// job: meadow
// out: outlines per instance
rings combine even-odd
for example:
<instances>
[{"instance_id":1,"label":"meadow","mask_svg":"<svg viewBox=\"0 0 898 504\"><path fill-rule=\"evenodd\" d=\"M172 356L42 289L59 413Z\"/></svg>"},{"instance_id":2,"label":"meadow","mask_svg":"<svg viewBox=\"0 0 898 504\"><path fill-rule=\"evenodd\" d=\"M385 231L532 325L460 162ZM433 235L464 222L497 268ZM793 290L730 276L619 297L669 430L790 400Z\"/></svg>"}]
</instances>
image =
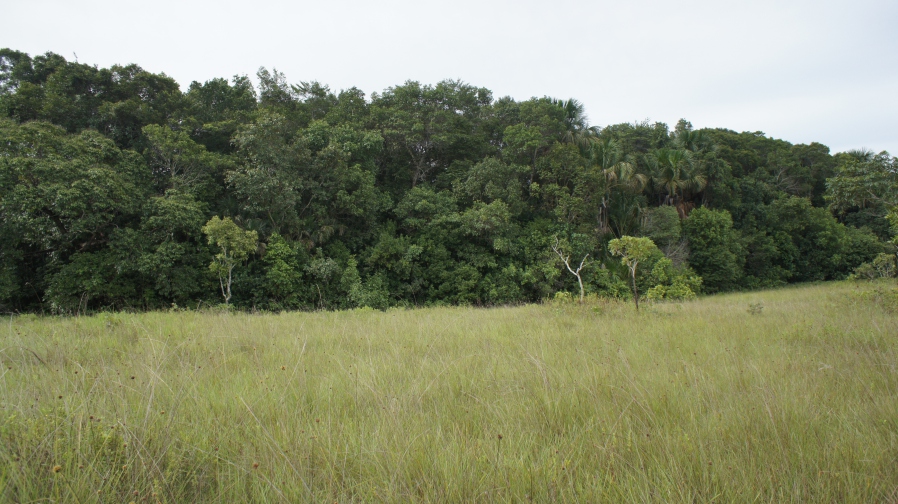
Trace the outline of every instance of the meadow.
<instances>
[{"instance_id":1,"label":"meadow","mask_svg":"<svg viewBox=\"0 0 898 504\"><path fill-rule=\"evenodd\" d=\"M110 313L79 317L7 316L0 331L0 502L277 502L898 502L898 316L895 285L843 282L707 297L688 302L644 305L638 313L630 303L602 300L495 308L446 307L408 310L254 314L205 311Z\"/></svg>"}]
</instances>

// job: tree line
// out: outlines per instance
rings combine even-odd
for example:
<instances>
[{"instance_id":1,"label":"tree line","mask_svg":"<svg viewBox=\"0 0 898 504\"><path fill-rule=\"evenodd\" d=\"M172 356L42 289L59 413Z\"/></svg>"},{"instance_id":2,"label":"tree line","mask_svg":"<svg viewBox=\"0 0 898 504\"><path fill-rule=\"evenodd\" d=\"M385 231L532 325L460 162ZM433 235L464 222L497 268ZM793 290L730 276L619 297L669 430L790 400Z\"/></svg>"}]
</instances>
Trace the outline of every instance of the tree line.
<instances>
[{"instance_id":1,"label":"tree line","mask_svg":"<svg viewBox=\"0 0 898 504\"><path fill-rule=\"evenodd\" d=\"M224 303L259 309L327 309L454 304L489 305L537 301L564 294L661 299L843 278L857 271L894 274L898 164L889 154L858 150L835 154L819 143L793 144L758 133L694 127L683 119L673 127L648 121L592 127L577 100L495 98L490 90L450 79L431 86L412 81L367 96L356 87L336 92L316 81L291 84L276 70L259 69L257 87L246 76L192 83L184 92L173 79L132 65L97 68L50 53L33 57L9 48L0 50L0 307L5 311L71 313L102 309L154 309ZM638 269L622 250L639 250Z\"/></svg>"}]
</instances>

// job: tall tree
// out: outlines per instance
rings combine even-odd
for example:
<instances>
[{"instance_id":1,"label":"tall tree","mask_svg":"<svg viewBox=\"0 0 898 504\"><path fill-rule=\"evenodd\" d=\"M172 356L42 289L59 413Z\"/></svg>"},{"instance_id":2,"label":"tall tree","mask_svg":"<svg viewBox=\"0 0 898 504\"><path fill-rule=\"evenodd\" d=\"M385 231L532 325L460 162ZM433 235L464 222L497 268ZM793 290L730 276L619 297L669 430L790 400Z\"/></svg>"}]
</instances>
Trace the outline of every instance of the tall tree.
<instances>
[{"instance_id":1,"label":"tall tree","mask_svg":"<svg viewBox=\"0 0 898 504\"><path fill-rule=\"evenodd\" d=\"M567 143L573 143L584 149L588 148L590 144L600 132L600 128L589 125L584 105L576 99L571 98L567 100L550 99L551 103L563 111L562 117L564 128L564 132L561 141Z\"/></svg>"},{"instance_id":2,"label":"tall tree","mask_svg":"<svg viewBox=\"0 0 898 504\"><path fill-rule=\"evenodd\" d=\"M454 160L480 160L483 156L486 140L483 136L477 134L476 125L483 111L492 101L491 93L483 88L477 88L458 81L444 81L434 86L423 85L410 80L403 85L387 89L383 94L372 96L372 114L385 140L384 159L386 182L400 191L415 187L419 184L435 182L438 175L449 167Z\"/></svg>"},{"instance_id":3,"label":"tall tree","mask_svg":"<svg viewBox=\"0 0 898 504\"><path fill-rule=\"evenodd\" d=\"M652 170L652 180L659 193L663 196L662 204L676 206L680 212L682 217L685 217L684 201L687 195L699 192L705 188L707 181L704 175L694 161L694 157L691 151L680 149L672 149L662 148L648 155L648 163Z\"/></svg>"},{"instance_id":4,"label":"tall tree","mask_svg":"<svg viewBox=\"0 0 898 504\"><path fill-rule=\"evenodd\" d=\"M638 172L636 164L624 156L619 142L611 138L605 138L593 142L589 152L592 164L600 171L604 180L602 197L598 223L600 233L605 234L612 232L611 219L612 214L616 215L615 224L619 237L631 230L632 224L637 216L640 205L640 196L649 179L646 175Z\"/></svg>"}]
</instances>

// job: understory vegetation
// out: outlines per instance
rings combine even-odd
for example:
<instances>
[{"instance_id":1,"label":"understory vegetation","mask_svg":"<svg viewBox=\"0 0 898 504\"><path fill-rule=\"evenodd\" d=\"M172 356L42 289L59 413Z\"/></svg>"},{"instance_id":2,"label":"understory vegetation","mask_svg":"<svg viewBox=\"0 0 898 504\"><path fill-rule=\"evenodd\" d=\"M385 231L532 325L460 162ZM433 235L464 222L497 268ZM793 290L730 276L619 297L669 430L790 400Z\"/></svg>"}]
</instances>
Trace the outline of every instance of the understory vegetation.
<instances>
[{"instance_id":1,"label":"understory vegetation","mask_svg":"<svg viewBox=\"0 0 898 504\"><path fill-rule=\"evenodd\" d=\"M6 502L806 502L889 502L898 498L898 291L894 281L831 283L704 297L691 301L646 304L638 312L627 302L588 296L584 303L563 299L539 305L485 309L462 307L251 314L222 311L119 312L77 317L11 316L0 331L0 501Z\"/></svg>"},{"instance_id":2,"label":"understory vegetation","mask_svg":"<svg viewBox=\"0 0 898 504\"><path fill-rule=\"evenodd\" d=\"M227 304L243 310L304 310L451 305L497 306L534 302L571 292L579 297L686 299L699 295L859 276L870 278L895 276L898 168L891 154L857 150L834 154L821 143L795 144L754 132L648 122L592 126L576 99L494 97L490 90L454 80L429 85L412 81L367 95L355 87L337 92L316 81L291 84L277 70L259 69L257 86L246 76L191 83L184 92L174 80L132 64L98 68L49 53L33 57L11 49L0 49L0 311L8 313L82 314L105 310L147 310ZM611 241L645 245L641 259L613 256Z\"/></svg>"}]
</instances>

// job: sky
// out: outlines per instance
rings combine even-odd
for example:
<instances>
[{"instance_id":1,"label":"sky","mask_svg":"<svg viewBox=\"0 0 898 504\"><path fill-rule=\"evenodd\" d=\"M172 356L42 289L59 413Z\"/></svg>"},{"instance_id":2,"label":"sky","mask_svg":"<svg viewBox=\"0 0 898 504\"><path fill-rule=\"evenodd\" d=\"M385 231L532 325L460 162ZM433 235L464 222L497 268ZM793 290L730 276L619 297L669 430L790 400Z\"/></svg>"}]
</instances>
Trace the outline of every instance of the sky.
<instances>
[{"instance_id":1,"label":"sky","mask_svg":"<svg viewBox=\"0 0 898 504\"><path fill-rule=\"evenodd\" d=\"M510 96L520 101L535 97L575 98L584 104L591 124L600 126L646 120L674 125L682 117L697 127L721 127L739 131L757 131L795 143L823 142L835 152L859 148L898 153L898 0L617 0L557 0L553 2L525 0L425 0L235 1L27 0L0 0L4 19L0 45L35 55L50 51L97 67L135 63L147 70L172 76L185 90L192 81L254 74L262 66L284 72L289 83L316 80L336 91L354 86L369 94L412 80L431 85L448 78L491 89L495 98Z\"/></svg>"}]
</instances>

